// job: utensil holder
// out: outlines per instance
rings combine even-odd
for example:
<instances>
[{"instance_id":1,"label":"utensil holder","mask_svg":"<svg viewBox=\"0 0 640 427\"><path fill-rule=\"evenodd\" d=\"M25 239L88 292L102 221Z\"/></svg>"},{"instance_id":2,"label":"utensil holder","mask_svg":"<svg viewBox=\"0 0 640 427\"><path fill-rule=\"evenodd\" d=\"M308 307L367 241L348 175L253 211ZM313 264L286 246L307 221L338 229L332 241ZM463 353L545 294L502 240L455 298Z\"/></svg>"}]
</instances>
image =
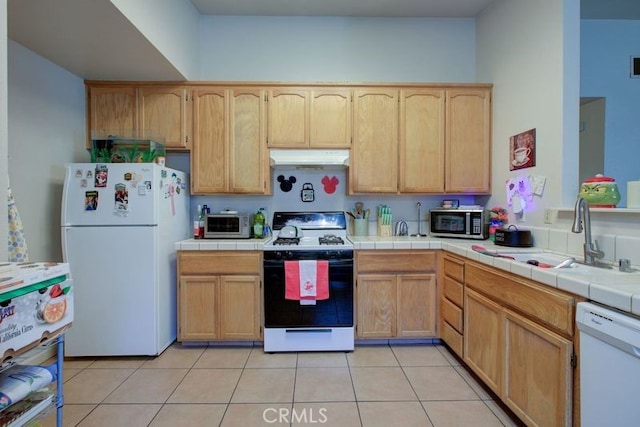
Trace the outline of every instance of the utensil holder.
<instances>
[{"instance_id":1,"label":"utensil holder","mask_svg":"<svg viewBox=\"0 0 640 427\"><path fill-rule=\"evenodd\" d=\"M392 236L392 229L390 224L383 224L382 218L378 217L377 230L377 235L381 237L388 237Z\"/></svg>"},{"instance_id":2,"label":"utensil holder","mask_svg":"<svg viewBox=\"0 0 640 427\"><path fill-rule=\"evenodd\" d=\"M356 236L367 236L368 234L368 219L365 219L357 218L353 220L354 227L353 228L353 235Z\"/></svg>"}]
</instances>

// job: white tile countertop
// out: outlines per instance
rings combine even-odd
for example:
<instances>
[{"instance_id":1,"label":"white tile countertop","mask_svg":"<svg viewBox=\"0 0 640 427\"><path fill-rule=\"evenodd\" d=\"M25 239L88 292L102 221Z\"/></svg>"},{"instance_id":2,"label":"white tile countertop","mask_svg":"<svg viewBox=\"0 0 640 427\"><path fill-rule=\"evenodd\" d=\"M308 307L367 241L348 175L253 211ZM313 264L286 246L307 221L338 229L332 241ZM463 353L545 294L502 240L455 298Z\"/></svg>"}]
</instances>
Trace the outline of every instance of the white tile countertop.
<instances>
[{"instance_id":1,"label":"white tile countertop","mask_svg":"<svg viewBox=\"0 0 640 427\"><path fill-rule=\"evenodd\" d=\"M486 240L477 241L461 239L448 239L425 237L386 237L368 236L364 237L348 236L354 244L354 249L443 249L467 258L528 278L549 286L579 295L594 301L640 316L640 270L636 265L633 272L620 272L616 264L609 269L580 265L576 268L542 268L522 262L486 255L473 250L472 246L479 245L494 253L529 253L533 252L553 254L569 257L572 255L562 254L534 247L528 248L515 248L495 245L492 241Z\"/></svg>"},{"instance_id":2,"label":"white tile countertop","mask_svg":"<svg viewBox=\"0 0 640 427\"><path fill-rule=\"evenodd\" d=\"M486 255L473 250L472 245L479 245L494 253L501 252L515 253L520 252L528 253L532 252L554 254L569 257L568 255L534 247L530 248L515 248L499 246L488 240L442 239L444 238L399 236L388 237L370 236L347 236L357 250L443 249L464 257L531 279L546 285L572 293L620 310L640 316L640 268L633 265L633 272L620 272L616 264L609 269L580 265L575 268L542 268L522 262ZM175 250L262 250L264 245L269 242L268 239L236 239L223 240L189 239L177 242L175 246Z\"/></svg>"},{"instance_id":3,"label":"white tile countertop","mask_svg":"<svg viewBox=\"0 0 640 427\"><path fill-rule=\"evenodd\" d=\"M267 238L261 239L188 239L175 243L175 251L221 250L263 250L264 245L270 241L271 237Z\"/></svg>"}]
</instances>

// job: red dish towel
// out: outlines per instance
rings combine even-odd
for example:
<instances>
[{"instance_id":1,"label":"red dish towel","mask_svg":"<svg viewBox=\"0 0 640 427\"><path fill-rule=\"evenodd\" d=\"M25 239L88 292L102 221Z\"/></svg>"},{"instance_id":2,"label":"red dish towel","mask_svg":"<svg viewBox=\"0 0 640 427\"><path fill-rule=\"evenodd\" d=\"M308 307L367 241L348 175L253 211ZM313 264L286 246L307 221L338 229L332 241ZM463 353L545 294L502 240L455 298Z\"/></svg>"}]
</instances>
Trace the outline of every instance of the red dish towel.
<instances>
[{"instance_id":1,"label":"red dish towel","mask_svg":"<svg viewBox=\"0 0 640 427\"><path fill-rule=\"evenodd\" d=\"M317 261L309 260L303 261L285 261L285 299L292 300L308 300L312 301L329 299L328 271L328 261L324 260ZM311 274L315 269L315 275Z\"/></svg>"}]
</instances>

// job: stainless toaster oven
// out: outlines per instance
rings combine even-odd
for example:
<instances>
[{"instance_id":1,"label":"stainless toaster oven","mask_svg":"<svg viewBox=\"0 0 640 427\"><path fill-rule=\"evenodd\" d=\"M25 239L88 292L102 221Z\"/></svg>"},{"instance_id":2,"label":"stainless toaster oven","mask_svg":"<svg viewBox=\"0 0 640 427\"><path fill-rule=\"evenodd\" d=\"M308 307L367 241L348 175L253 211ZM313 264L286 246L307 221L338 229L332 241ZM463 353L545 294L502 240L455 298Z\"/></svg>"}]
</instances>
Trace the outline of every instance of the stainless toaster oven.
<instances>
[{"instance_id":1,"label":"stainless toaster oven","mask_svg":"<svg viewBox=\"0 0 640 427\"><path fill-rule=\"evenodd\" d=\"M205 228L204 233L204 238L211 239L242 239L251 237L250 217L248 213L220 213L218 214L210 214L206 216Z\"/></svg>"}]
</instances>

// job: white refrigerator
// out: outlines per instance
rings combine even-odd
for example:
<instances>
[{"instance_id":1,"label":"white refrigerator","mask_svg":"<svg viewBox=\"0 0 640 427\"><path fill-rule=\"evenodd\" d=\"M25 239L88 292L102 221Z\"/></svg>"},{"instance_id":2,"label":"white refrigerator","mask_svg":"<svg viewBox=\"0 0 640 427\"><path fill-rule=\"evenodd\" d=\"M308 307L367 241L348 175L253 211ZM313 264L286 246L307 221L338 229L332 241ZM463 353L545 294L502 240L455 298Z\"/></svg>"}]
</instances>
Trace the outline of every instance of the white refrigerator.
<instances>
[{"instance_id":1,"label":"white refrigerator","mask_svg":"<svg viewBox=\"0 0 640 427\"><path fill-rule=\"evenodd\" d=\"M175 242L188 238L190 231L188 174L151 163L75 163L67 165L62 200L61 222L62 244L64 262L69 263L71 276L74 281L74 323L66 333L65 356L78 356L158 355L176 339L176 267Z\"/></svg>"}]
</instances>

